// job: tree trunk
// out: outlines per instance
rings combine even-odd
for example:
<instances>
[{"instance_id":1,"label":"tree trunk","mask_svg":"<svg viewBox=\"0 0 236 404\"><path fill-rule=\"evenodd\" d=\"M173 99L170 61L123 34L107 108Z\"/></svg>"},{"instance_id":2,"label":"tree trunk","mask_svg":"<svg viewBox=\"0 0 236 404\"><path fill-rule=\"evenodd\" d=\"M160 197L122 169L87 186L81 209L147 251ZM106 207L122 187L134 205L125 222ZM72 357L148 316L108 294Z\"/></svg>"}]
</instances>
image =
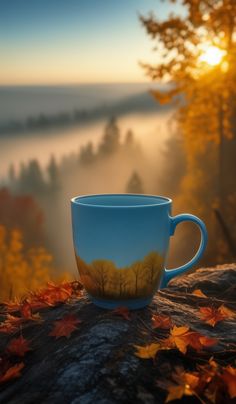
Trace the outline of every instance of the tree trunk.
<instances>
[{"instance_id":1,"label":"tree trunk","mask_svg":"<svg viewBox=\"0 0 236 404\"><path fill-rule=\"evenodd\" d=\"M130 322L110 311L99 309L88 300L85 293L82 297L61 305L40 310L44 322L39 324L32 321L23 328L22 333L23 337L31 341L32 350L26 354L23 359L25 366L20 377L0 385L0 404L31 404L42 403L71 404L164 403L167 393L157 386L157 380L168 374L170 368L177 365L188 366L195 363L194 353L192 359L175 350L168 350L159 352L156 360L137 358L134 345L145 345L153 341L154 333L151 326L152 313L170 315L177 326L186 325L206 336L220 338L219 344L197 354L204 360L212 355L225 363L231 358L236 339L236 319L219 322L216 327L212 327L200 320L197 314L197 307L224 304L233 311L236 307L235 299L236 281L236 264L215 267L200 269L191 274L173 279L167 288L160 291L156 294L151 305L143 309L131 312ZM49 335L54 322L69 313L75 314L82 322L69 338L61 337L57 339ZM11 337L1 333L0 348L3 353ZM194 289L200 289L209 297L203 298L190 294ZM186 403L197 403L196 398L187 397Z\"/></svg>"}]
</instances>

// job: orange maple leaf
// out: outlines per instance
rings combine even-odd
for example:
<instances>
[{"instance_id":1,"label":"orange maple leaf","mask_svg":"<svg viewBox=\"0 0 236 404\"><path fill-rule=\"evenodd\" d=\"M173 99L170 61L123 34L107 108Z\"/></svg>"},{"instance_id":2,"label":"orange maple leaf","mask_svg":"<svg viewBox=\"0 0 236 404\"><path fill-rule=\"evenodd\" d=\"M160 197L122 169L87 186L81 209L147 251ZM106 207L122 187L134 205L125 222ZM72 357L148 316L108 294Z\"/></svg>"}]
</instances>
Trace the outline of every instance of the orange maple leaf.
<instances>
[{"instance_id":1,"label":"orange maple leaf","mask_svg":"<svg viewBox=\"0 0 236 404\"><path fill-rule=\"evenodd\" d=\"M25 299L22 303L20 307L20 311L21 315L22 316L24 320L31 320L35 321L42 320L39 314L40 313L37 313L33 314L32 309L32 308L31 304L30 304L28 299Z\"/></svg>"},{"instance_id":2,"label":"orange maple leaf","mask_svg":"<svg viewBox=\"0 0 236 404\"><path fill-rule=\"evenodd\" d=\"M161 344L159 343L152 343L144 346L134 345L134 346L137 350L135 353L136 356L143 359L150 359L150 358L154 359L156 355L156 354L159 350L163 349Z\"/></svg>"},{"instance_id":3,"label":"orange maple leaf","mask_svg":"<svg viewBox=\"0 0 236 404\"><path fill-rule=\"evenodd\" d=\"M118 307L112 311L114 314L122 316L123 318L127 320L131 320L130 313L129 309L127 307L123 306L119 307Z\"/></svg>"},{"instance_id":4,"label":"orange maple leaf","mask_svg":"<svg viewBox=\"0 0 236 404\"><path fill-rule=\"evenodd\" d=\"M218 342L218 340L214 338L210 338L201 334L197 332L193 331L190 330L189 327L183 326L179 327L175 326L171 329L169 338L164 343L168 346L176 347L180 350L179 351L185 354L187 350L188 345L189 346L198 351L202 349L204 347L208 347L214 345Z\"/></svg>"},{"instance_id":5,"label":"orange maple leaf","mask_svg":"<svg viewBox=\"0 0 236 404\"><path fill-rule=\"evenodd\" d=\"M233 366L228 365L228 366L223 368L223 372L221 376L225 383L226 384L229 395L231 398L235 398L236 396L236 368L231 367Z\"/></svg>"},{"instance_id":6,"label":"orange maple leaf","mask_svg":"<svg viewBox=\"0 0 236 404\"><path fill-rule=\"evenodd\" d=\"M72 283L68 282L61 283L60 285L56 285L52 282L48 282L48 287L37 294L37 297L40 301L45 303L45 304L54 306L56 304L64 302L72 295L73 289Z\"/></svg>"},{"instance_id":7,"label":"orange maple leaf","mask_svg":"<svg viewBox=\"0 0 236 404\"><path fill-rule=\"evenodd\" d=\"M169 316L161 315L155 315L155 313L152 317L152 327L155 328L166 329L170 329L172 325L172 321L170 317Z\"/></svg>"},{"instance_id":8,"label":"orange maple leaf","mask_svg":"<svg viewBox=\"0 0 236 404\"><path fill-rule=\"evenodd\" d=\"M181 327L175 326L170 330L170 335L168 339L166 340L166 344L171 346L173 347L177 347L181 352L185 354L187 349L188 341L189 327L185 326L179 326Z\"/></svg>"},{"instance_id":9,"label":"orange maple leaf","mask_svg":"<svg viewBox=\"0 0 236 404\"><path fill-rule=\"evenodd\" d=\"M199 377L197 373L194 373L186 372L183 370L178 369L177 368L176 373L172 374L172 378L174 382L174 383L168 386L167 389L168 393L167 397L165 401L167 403L174 400L180 399L185 395L190 396L196 394L195 391L198 385L199 381Z\"/></svg>"},{"instance_id":10,"label":"orange maple leaf","mask_svg":"<svg viewBox=\"0 0 236 404\"><path fill-rule=\"evenodd\" d=\"M234 312L223 305L222 304L219 308L209 307L200 307L199 312L201 319L213 327L220 321L227 319L232 318L236 315L235 314Z\"/></svg>"},{"instance_id":11,"label":"orange maple leaf","mask_svg":"<svg viewBox=\"0 0 236 404\"><path fill-rule=\"evenodd\" d=\"M8 368L3 375L0 376L0 383L2 383L8 381L12 379L20 376L21 375L21 371L24 366L24 364L25 363L21 362L15 365Z\"/></svg>"},{"instance_id":12,"label":"orange maple leaf","mask_svg":"<svg viewBox=\"0 0 236 404\"><path fill-rule=\"evenodd\" d=\"M195 289L191 294L195 296L202 297L203 298L207 298L207 296L199 289Z\"/></svg>"},{"instance_id":13,"label":"orange maple leaf","mask_svg":"<svg viewBox=\"0 0 236 404\"><path fill-rule=\"evenodd\" d=\"M29 342L22 336L20 336L20 337L12 339L9 343L6 350L12 354L23 357L25 354L27 352L32 349L29 346Z\"/></svg>"},{"instance_id":14,"label":"orange maple leaf","mask_svg":"<svg viewBox=\"0 0 236 404\"><path fill-rule=\"evenodd\" d=\"M53 336L57 338L64 336L68 338L70 337L72 332L73 332L78 329L77 328L76 324L78 324L82 322L82 321L78 319L75 315L71 314L67 314L69 315L66 315L60 320L54 322L54 326L53 330L49 333L49 336Z\"/></svg>"}]
</instances>

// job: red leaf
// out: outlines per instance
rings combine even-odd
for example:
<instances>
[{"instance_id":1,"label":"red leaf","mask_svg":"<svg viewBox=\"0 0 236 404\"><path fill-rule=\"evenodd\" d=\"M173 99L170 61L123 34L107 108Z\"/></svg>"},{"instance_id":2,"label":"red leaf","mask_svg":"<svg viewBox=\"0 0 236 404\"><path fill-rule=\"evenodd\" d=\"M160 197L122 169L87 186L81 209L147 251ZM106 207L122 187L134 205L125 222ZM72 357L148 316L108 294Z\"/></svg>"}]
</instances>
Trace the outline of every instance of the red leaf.
<instances>
[{"instance_id":1,"label":"red leaf","mask_svg":"<svg viewBox=\"0 0 236 404\"><path fill-rule=\"evenodd\" d=\"M223 305L222 304L219 308L209 307L200 307L199 312L200 310L200 316L205 322L213 327L220 321L231 318L235 316L235 313Z\"/></svg>"},{"instance_id":2,"label":"red leaf","mask_svg":"<svg viewBox=\"0 0 236 404\"><path fill-rule=\"evenodd\" d=\"M29 342L22 336L20 336L20 337L12 339L8 345L7 348L8 352L12 353L11 354L23 357L27 351L28 352L31 348L29 346Z\"/></svg>"},{"instance_id":3,"label":"red leaf","mask_svg":"<svg viewBox=\"0 0 236 404\"><path fill-rule=\"evenodd\" d=\"M228 392L231 398L235 398L236 396L236 369L229 365L228 366L223 368L223 372L222 376L221 376L225 383L227 387Z\"/></svg>"},{"instance_id":4,"label":"red leaf","mask_svg":"<svg viewBox=\"0 0 236 404\"><path fill-rule=\"evenodd\" d=\"M166 329L170 329L172 326L172 321L170 317L169 316L161 315L153 315L152 318L152 327L155 328Z\"/></svg>"},{"instance_id":5,"label":"red leaf","mask_svg":"<svg viewBox=\"0 0 236 404\"><path fill-rule=\"evenodd\" d=\"M199 351L205 347L208 347L214 345L218 342L218 340L214 338L210 338L203 335L197 332L189 330L189 327L184 327L186 326L179 327L175 326L171 329L170 334L170 336L166 341L167 346L178 347L179 351L185 354L187 350L188 345L189 346L198 351Z\"/></svg>"},{"instance_id":6,"label":"red leaf","mask_svg":"<svg viewBox=\"0 0 236 404\"><path fill-rule=\"evenodd\" d=\"M37 313L33 314L32 309L32 307L27 298L22 304L20 308L20 312L23 318L23 319L27 320L31 320L36 321L41 320L39 313Z\"/></svg>"},{"instance_id":7,"label":"red leaf","mask_svg":"<svg viewBox=\"0 0 236 404\"><path fill-rule=\"evenodd\" d=\"M117 308L113 310L113 313L117 315L121 316L125 319L127 320L131 320L130 313L129 309L127 307L123 306L119 307L117 307Z\"/></svg>"},{"instance_id":8,"label":"red leaf","mask_svg":"<svg viewBox=\"0 0 236 404\"><path fill-rule=\"evenodd\" d=\"M10 380L20 376L21 374L21 369L25 366L23 362L21 362L13 366L8 368L4 374L0 376L0 383L2 383Z\"/></svg>"},{"instance_id":9,"label":"red leaf","mask_svg":"<svg viewBox=\"0 0 236 404\"><path fill-rule=\"evenodd\" d=\"M70 334L76 330L77 330L76 324L78 324L82 322L72 314L67 314L69 315L66 315L60 320L54 322L54 327L52 331L50 332L49 336L53 336L57 338L64 336L68 338L72 335Z\"/></svg>"},{"instance_id":10,"label":"red leaf","mask_svg":"<svg viewBox=\"0 0 236 404\"><path fill-rule=\"evenodd\" d=\"M21 316L25 318L26 319L31 319L32 317L32 310L31 306L28 301L29 300L26 300L21 304L20 309Z\"/></svg>"}]
</instances>

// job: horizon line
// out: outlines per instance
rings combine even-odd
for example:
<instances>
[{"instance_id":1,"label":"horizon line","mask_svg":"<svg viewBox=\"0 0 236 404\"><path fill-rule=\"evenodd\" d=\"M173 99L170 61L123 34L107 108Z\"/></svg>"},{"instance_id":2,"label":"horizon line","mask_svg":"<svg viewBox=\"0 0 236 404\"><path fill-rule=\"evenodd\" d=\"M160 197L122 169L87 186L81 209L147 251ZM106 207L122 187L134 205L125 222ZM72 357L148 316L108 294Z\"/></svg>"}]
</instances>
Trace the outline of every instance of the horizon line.
<instances>
[{"instance_id":1,"label":"horizon line","mask_svg":"<svg viewBox=\"0 0 236 404\"><path fill-rule=\"evenodd\" d=\"M158 84L163 84L163 83L150 80L151 81L117 81L111 82L113 81L106 82L108 81L100 82L92 82L94 81L88 82L78 82L58 83L0 83L0 87L44 87L49 86L53 87L60 86L72 86L101 85L108 85L139 84L151 84L149 85Z\"/></svg>"}]
</instances>

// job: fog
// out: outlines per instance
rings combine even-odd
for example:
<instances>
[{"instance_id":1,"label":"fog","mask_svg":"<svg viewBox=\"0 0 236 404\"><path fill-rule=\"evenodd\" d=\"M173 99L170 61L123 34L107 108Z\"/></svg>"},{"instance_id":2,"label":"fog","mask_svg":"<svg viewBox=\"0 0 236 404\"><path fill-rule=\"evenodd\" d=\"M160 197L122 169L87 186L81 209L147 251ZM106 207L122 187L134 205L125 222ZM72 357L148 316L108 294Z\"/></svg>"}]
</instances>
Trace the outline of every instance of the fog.
<instances>
[{"instance_id":1,"label":"fog","mask_svg":"<svg viewBox=\"0 0 236 404\"><path fill-rule=\"evenodd\" d=\"M65 128L38 131L32 135L18 134L15 136L6 135L0 137L0 151L1 155L0 162L0 174L2 178L6 176L10 163L14 163L17 171L21 162L26 162L30 159L37 158L41 165L45 167L52 153L59 160L64 155L78 150L81 146L85 145L88 141L92 141L96 149L98 142L101 138L106 121L104 119L94 123ZM136 138L151 158L156 159L161 157L161 146L171 132L171 112L163 112L163 114L149 113L151 114L133 114L123 117L117 118L122 132L121 139L128 129L132 129Z\"/></svg>"},{"instance_id":2,"label":"fog","mask_svg":"<svg viewBox=\"0 0 236 404\"><path fill-rule=\"evenodd\" d=\"M97 110L90 110L86 119L78 123L71 121L58 125L57 119L50 129L48 126L35 130L26 129L6 134L2 131L0 137L0 171L1 183L17 194L31 194L42 210L44 217L45 246L52 254L58 271L76 272L71 230L70 207L70 199L75 195L99 193L118 193L131 192L155 194L172 196L172 189L165 184L165 171L168 166L168 141L175 137L176 129L172 109L161 108L147 93L140 93L140 88L132 86L132 93L129 86L111 88L109 85L103 95L97 93L97 88L80 89L80 104L82 93L84 102L80 106L96 105ZM26 119L30 113L35 112L37 116L42 112L42 97L45 101L45 90L37 92L36 101L30 106L35 89L30 90L20 109L18 98L15 102L14 107L21 119ZM53 111L58 115L62 107L75 107L74 101L78 94L68 87L62 97L61 89L53 89L53 96L57 95L57 107L48 106L51 95L44 106L48 115ZM53 155L54 162L53 172L50 178L48 169ZM115 116L115 124L108 130L111 116ZM167 177L167 182L171 185L179 179ZM100 106L105 100L110 102L109 109ZM126 140L129 129L133 132L131 141ZM9 176L9 166L14 165L14 172ZM133 176L137 180L133 187L132 182ZM111 132L107 138L107 130ZM116 144L112 141L117 137ZM8 97L13 97L9 92Z\"/></svg>"}]
</instances>

